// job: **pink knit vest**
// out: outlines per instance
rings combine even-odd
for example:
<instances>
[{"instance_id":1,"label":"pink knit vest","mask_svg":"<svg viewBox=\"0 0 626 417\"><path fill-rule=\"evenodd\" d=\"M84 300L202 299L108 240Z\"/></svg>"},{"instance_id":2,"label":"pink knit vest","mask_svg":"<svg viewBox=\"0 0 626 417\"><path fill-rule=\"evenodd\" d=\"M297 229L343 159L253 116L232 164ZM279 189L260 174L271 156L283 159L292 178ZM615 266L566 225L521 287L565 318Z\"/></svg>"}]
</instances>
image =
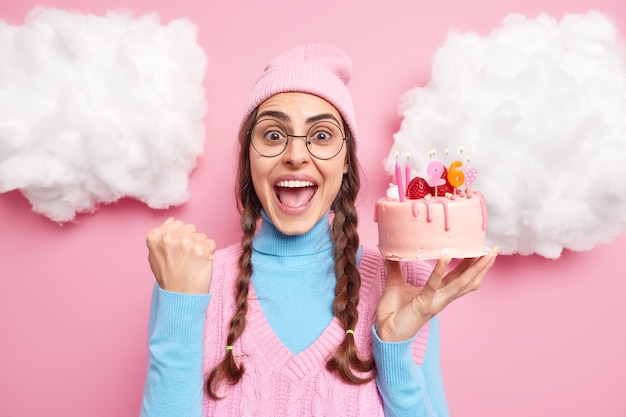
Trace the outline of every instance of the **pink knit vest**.
<instances>
[{"instance_id":1,"label":"pink knit vest","mask_svg":"<svg viewBox=\"0 0 626 417\"><path fill-rule=\"evenodd\" d=\"M319 338L304 351L294 356L274 333L262 312L252 286L248 297L247 328L234 346L233 352L239 362L244 364L245 372L241 381L233 386L224 383L217 392L224 399L215 401L204 395L204 416L287 416L291 417L310 416L384 416L382 403L375 381L361 385L346 384L326 370L326 362L345 336L345 331L335 317ZM210 304L206 314L204 370L208 373L221 359L225 350L229 322L234 310L234 282L239 272L238 261L242 249L238 244L215 252ZM362 282L358 309L359 315L359 325L354 329L357 348L362 358L372 357L372 326L375 321L376 308L384 287L385 273L384 261L377 251L365 249L359 267ZM429 265L418 263L403 264L405 276L410 283L417 286L423 286L430 273ZM427 323L418 333L413 346L413 355L418 364L422 363L427 345L429 328Z\"/></svg>"}]
</instances>

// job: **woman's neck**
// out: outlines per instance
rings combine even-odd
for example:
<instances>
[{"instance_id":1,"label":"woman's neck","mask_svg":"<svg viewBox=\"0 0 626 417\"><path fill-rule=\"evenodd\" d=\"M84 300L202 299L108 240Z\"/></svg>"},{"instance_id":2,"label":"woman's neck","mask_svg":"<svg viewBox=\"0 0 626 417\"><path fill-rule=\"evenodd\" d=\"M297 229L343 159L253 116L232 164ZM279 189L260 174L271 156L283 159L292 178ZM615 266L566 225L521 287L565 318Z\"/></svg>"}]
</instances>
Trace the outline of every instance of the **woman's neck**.
<instances>
[{"instance_id":1,"label":"woman's neck","mask_svg":"<svg viewBox=\"0 0 626 417\"><path fill-rule=\"evenodd\" d=\"M301 235L285 235L277 229L264 211L261 211L262 223L254 239L253 246L254 250L263 254L285 257L293 257L309 255L327 251L333 247L330 229L329 216L328 212L315 224L311 230Z\"/></svg>"}]
</instances>

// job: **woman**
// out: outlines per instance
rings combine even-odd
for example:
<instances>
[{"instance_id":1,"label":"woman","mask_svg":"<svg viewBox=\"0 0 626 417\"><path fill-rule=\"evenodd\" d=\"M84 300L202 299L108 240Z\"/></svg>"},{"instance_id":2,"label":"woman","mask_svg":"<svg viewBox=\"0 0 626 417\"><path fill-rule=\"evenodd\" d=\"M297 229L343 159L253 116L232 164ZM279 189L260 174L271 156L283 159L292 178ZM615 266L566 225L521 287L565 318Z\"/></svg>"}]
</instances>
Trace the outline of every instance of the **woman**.
<instances>
[{"instance_id":1,"label":"woman","mask_svg":"<svg viewBox=\"0 0 626 417\"><path fill-rule=\"evenodd\" d=\"M346 86L351 76L351 61L344 51L331 45L313 44L291 49L271 61L253 89L239 136L240 150L237 188L243 236L240 244L216 251L214 242L193 226L171 218L148 234L149 263L156 279L149 329L150 345L149 369L142 406L142 415L213 416L242 415L277 416L448 415L438 358L439 338L436 314L457 298L477 288L497 256L497 249L480 258L464 260L446 274L449 259L440 259L431 272L427 264L385 261L377 251L360 247L354 202L359 188L359 170L355 149L358 135L351 98Z\"/></svg>"}]
</instances>

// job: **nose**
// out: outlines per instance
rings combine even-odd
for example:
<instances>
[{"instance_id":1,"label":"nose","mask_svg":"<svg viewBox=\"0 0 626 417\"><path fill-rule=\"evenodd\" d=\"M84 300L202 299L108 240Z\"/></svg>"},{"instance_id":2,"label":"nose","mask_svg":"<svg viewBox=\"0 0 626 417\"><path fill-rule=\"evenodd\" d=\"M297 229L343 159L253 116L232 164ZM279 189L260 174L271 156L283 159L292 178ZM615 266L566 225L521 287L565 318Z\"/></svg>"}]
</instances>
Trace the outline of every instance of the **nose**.
<instances>
[{"instance_id":1,"label":"nose","mask_svg":"<svg viewBox=\"0 0 626 417\"><path fill-rule=\"evenodd\" d=\"M307 146L307 136L292 135L288 135L288 140L286 149L284 154L286 161L294 165L299 165L306 161L310 157L309 152ZM296 139L302 139L301 141Z\"/></svg>"}]
</instances>

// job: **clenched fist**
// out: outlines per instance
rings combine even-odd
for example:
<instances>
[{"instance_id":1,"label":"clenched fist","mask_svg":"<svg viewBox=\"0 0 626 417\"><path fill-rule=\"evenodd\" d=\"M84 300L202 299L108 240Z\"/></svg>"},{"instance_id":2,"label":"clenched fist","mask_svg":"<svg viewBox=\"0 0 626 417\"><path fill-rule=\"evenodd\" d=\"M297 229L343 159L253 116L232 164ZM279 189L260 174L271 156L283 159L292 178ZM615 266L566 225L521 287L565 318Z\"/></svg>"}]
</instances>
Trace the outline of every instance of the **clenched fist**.
<instances>
[{"instance_id":1,"label":"clenched fist","mask_svg":"<svg viewBox=\"0 0 626 417\"><path fill-rule=\"evenodd\" d=\"M149 250L148 259L151 269L160 287L165 290L175 292L191 294L205 294L209 292L212 277L213 255L215 248L215 242L202 233L198 232L194 225L184 223L173 218L169 218L161 225L151 230L148 234L146 241Z\"/></svg>"}]
</instances>

